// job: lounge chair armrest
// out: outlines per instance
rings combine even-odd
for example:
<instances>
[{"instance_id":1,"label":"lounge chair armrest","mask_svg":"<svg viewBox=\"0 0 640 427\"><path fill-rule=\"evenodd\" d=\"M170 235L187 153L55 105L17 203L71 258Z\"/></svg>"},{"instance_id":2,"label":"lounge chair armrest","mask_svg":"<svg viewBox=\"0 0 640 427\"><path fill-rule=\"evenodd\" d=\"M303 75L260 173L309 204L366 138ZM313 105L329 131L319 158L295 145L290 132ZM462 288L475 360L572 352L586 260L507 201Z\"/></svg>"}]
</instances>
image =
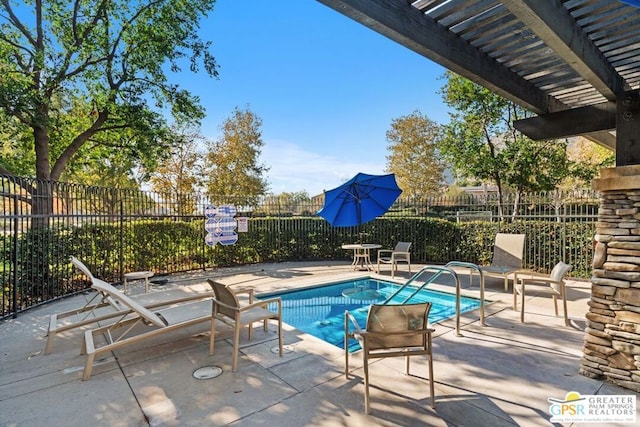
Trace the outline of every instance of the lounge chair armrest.
<instances>
[{"instance_id":1,"label":"lounge chair armrest","mask_svg":"<svg viewBox=\"0 0 640 427\"><path fill-rule=\"evenodd\" d=\"M234 288L230 290L237 295L246 293L250 295L251 295L254 293L254 289L252 288L240 288L236 289Z\"/></svg>"},{"instance_id":2,"label":"lounge chair armrest","mask_svg":"<svg viewBox=\"0 0 640 427\"><path fill-rule=\"evenodd\" d=\"M407 330L402 331L382 332L374 332L363 330L357 331L359 335L366 336L378 336L382 337L387 336L404 336L423 335L432 334L436 330L429 328L425 329Z\"/></svg>"},{"instance_id":3,"label":"lounge chair armrest","mask_svg":"<svg viewBox=\"0 0 640 427\"><path fill-rule=\"evenodd\" d=\"M355 331L359 333L363 331L359 324L357 320L349 311L345 311L345 323L349 322L354 326L355 330Z\"/></svg>"},{"instance_id":4,"label":"lounge chair armrest","mask_svg":"<svg viewBox=\"0 0 640 427\"><path fill-rule=\"evenodd\" d=\"M398 255L401 255L407 257L407 258L410 257L410 252L400 251L393 251L391 255L392 258L394 258Z\"/></svg>"},{"instance_id":5,"label":"lounge chair armrest","mask_svg":"<svg viewBox=\"0 0 640 427\"><path fill-rule=\"evenodd\" d=\"M526 278L522 278L518 279L519 283L528 284L537 284L535 283L544 284L556 284L560 285L564 284L564 281L557 281L552 279L548 277L528 277Z\"/></svg>"},{"instance_id":6,"label":"lounge chair armrest","mask_svg":"<svg viewBox=\"0 0 640 427\"><path fill-rule=\"evenodd\" d=\"M259 300L250 304L243 306L239 309L240 312L248 310L257 307L264 307L272 303L276 303L278 307L278 312L281 312L281 307L282 303L280 297L274 297L272 298L265 299L263 300Z\"/></svg>"},{"instance_id":7,"label":"lounge chair armrest","mask_svg":"<svg viewBox=\"0 0 640 427\"><path fill-rule=\"evenodd\" d=\"M236 295L248 294L249 298L249 303L253 303L254 301L254 289L252 288L241 288L235 289L235 288L230 290Z\"/></svg>"},{"instance_id":8,"label":"lounge chair armrest","mask_svg":"<svg viewBox=\"0 0 640 427\"><path fill-rule=\"evenodd\" d=\"M213 304L216 305L216 304L225 308L233 310L239 311L238 307L232 306L224 303L213 298Z\"/></svg>"},{"instance_id":9,"label":"lounge chair armrest","mask_svg":"<svg viewBox=\"0 0 640 427\"><path fill-rule=\"evenodd\" d=\"M382 250L378 250L378 256L380 256L382 254L391 254L395 251L391 250L381 249Z\"/></svg>"}]
</instances>

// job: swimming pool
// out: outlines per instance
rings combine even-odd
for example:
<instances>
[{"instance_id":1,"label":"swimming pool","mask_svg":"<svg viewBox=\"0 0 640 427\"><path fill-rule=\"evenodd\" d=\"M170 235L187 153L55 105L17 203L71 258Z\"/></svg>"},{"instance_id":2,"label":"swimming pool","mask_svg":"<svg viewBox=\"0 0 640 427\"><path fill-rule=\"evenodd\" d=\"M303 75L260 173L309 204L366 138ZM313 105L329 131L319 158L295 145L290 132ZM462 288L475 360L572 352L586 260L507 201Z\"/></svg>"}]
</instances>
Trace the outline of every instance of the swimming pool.
<instances>
[{"instance_id":1,"label":"swimming pool","mask_svg":"<svg viewBox=\"0 0 640 427\"><path fill-rule=\"evenodd\" d=\"M282 314L284 322L298 329L339 347L344 349L344 313L346 309L353 314L362 328L365 327L369 304L383 302L400 288L399 284L368 278L363 278L293 291L264 294L258 297L280 297L282 301ZM455 295L424 288L410 302L431 302L432 306L429 315L429 322L433 324L456 316ZM460 306L461 313L480 308L480 299L461 297ZM391 301L399 302L412 291L405 290ZM360 348L357 341L349 342L349 351L353 352Z\"/></svg>"}]
</instances>

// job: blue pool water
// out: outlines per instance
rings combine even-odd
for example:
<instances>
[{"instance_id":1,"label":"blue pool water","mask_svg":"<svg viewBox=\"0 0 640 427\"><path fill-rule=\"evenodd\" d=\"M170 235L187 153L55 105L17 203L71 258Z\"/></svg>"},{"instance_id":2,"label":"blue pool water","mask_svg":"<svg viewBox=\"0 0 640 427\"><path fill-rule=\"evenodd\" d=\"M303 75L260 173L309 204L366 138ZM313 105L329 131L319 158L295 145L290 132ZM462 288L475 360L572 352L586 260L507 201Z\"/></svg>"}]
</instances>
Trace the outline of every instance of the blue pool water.
<instances>
[{"instance_id":1,"label":"blue pool water","mask_svg":"<svg viewBox=\"0 0 640 427\"><path fill-rule=\"evenodd\" d=\"M262 295L259 297L280 297L282 301L282 313L284 322L298 329L344 349L344 313L347 309L357 320L361 328L365 327L369 304L383 302L401 286L394 283L366 278L358 280L342 282L313 288ZM424 288L410 302L431 302L432 306L429 315L429 322L434 324L455 316L455 295ZM480 308L480 300L461 296L460 309L461 313ZM397 303L405 299L412 291L408 289L393 299ZM360 348L356 340L349 343L349 352L355 351Z\"/></svg>"}]
</instances>

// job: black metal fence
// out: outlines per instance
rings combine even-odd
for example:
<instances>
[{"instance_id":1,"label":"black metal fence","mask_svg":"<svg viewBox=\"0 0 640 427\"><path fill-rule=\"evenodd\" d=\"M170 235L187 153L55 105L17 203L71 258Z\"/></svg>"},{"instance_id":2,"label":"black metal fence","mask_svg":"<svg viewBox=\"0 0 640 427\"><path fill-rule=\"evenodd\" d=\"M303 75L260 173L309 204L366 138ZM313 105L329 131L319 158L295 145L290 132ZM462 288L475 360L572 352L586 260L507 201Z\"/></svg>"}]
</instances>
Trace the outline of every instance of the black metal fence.
<instances>
[{"instance_id":1,"label":"black metal fence","mask_svg":"<svg viewBox=\"0 0 640 427\"><path fill-rule=\"evenodd\" d=\"M1 293L0 319L32 307L86 289L88 282L74 271L68 260L69 254L77 256L90 266L95 275L111 282L122 282L124 272L151 269L156 275L253 263L310 260L348 259L351 254L341 249L341 244L357 242L376 242L390 249L398 241L412 241L412 259L419 263L444 263L454 260L484 264L490 261L493 238L498 231L527 233L525 267L547 272L560 258L571 264L573 277L589 277L598 207L598 196L589 190L527 194L518 199L512 193L499 200L495 194L487 193L450 198L440 197L419 200L399 199L384 216L361 226L340 228L333 227L315 214L322 206L322 196L304 200L272 196L265 197L255 206L241 206L231 197L213 201L201 195L161 194L155 192L95 187L0 175L0 198L2 205L0 249L4 257L0 270ZM238 241L234 245L206 244L205 214L207 206L235 205Z\"/></svg>"}]
</instances>

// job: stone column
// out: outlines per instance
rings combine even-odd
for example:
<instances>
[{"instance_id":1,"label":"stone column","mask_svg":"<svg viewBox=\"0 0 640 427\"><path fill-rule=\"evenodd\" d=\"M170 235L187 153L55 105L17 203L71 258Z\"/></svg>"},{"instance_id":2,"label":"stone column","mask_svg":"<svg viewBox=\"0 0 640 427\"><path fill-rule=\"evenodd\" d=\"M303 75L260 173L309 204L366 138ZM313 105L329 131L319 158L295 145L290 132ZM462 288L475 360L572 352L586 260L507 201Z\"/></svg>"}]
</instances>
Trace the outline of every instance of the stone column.
<instances>
[{"instance_id":1,"label":"stone column","mask_svg":"<svg viewBox=\"0 0 640 427\"><path fill-rule=\"evenodd\" d=\"M593 378L603 379L640 393L640 164L601 170L601 177L593 181L593 188L601 194L596 230L591 293L586 321L587 326L580 369L582 375Z\"/></svg>"}]
</instances>

